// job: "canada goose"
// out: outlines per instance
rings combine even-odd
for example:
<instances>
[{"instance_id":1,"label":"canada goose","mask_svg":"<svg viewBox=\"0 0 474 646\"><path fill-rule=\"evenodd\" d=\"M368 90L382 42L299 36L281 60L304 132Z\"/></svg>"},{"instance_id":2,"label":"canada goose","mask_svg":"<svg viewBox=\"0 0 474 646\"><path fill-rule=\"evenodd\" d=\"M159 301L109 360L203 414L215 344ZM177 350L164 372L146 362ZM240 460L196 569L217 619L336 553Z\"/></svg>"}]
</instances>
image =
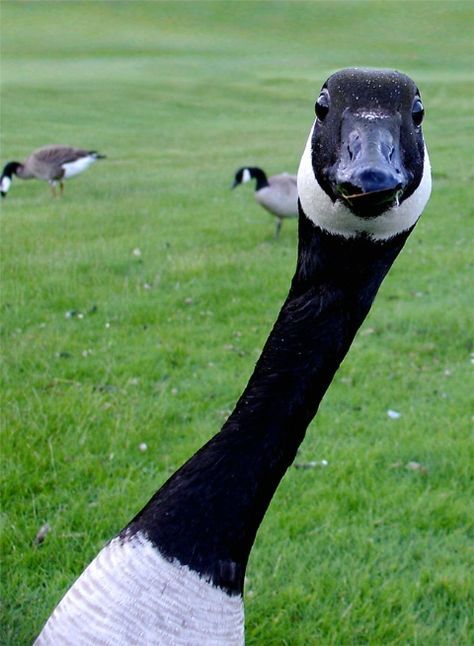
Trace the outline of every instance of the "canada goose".
<instances>
[{"instance_id":1,"label":"canada goose","mask_svg":"<svg viewBox=\"0 0 474 646\"><path fill-rule=\"evenodd\" d=\"M267 178L266 174L261 168L255 167L242 167L236 172L232 188L254 179L256 180L255 191L254 195L257 202L269 212L276 217L276 236L278 239L281 228L283 219L288 218L296 218L298 215L298 204L297 181L296 175L291 175L284 173Z\"/></svg>"},{"instance_id":2,"label":"canada goose","mask_svg":"<svg viewBox=\"0 0 474 646\"><path fill-rule=\"evenodd\" d=\"M12 161L5 164L0 180L0 194L5 197L11 185L14 173L17 177L24 179L34 179L46 180L50 183L53 195L56 195L55 188L58 182L62 194L64 189L63 180L68 179L84 171L97 160L106 157L95 151L89 151L63 145L50 145L38 149L32 152L23 163Z\"/></svg>"},{"instance_id":3,"label":"canada goose","mask_svg":"<svg viewBox=\"0 0 474 646\"><path fill-rule=\"evenodd\" d=\"M298 170L298 187L300 202L298 259L290 291L248 384L223 428L167 481L116 538L107 544L66 594L46 624L37 641L38 645L54 644L241 645L244 640L243 589L246 566L255 535L279 483L294 458L308 426L375 297L379 287L425 207L431 191L430 166L421 128L423 107L417 87L410 78L394 70L348 69L333 74L324 85L316 104L316 116Z\"/></svg>"}]
</instances>

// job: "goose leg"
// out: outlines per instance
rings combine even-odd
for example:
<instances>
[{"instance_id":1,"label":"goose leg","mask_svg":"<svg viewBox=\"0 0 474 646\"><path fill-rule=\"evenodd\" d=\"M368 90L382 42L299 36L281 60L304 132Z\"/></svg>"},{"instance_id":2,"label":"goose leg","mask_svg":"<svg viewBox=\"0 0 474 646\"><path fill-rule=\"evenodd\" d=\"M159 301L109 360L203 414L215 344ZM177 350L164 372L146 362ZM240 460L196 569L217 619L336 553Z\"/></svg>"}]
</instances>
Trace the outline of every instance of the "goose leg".
<instances>
[{"instance_id":1,"label":"goose leg","mask_svg":"<svg viewBox=\"0 0 474 646\"><path fill-rule=\"evenodd\" d=\"M280 232L282 225L282 219L278 217L277 216L276 229L275 236L277 240L279 238Z\"/></svg>"},{"instance_id":2,"label":"goose leg","mask_svg":"<svg viewBox=\"0 0 474 646\"><path fill-rule=\"evenodd\" d=\"M64 185L63 181L61 181L59 182L60 190L60 195L62 196L64 192Z\"/></svg>"},{"instance_id":3,"label":"goose leg","mask_svg":"<svg viewBox=\"0 0 474 646\"><path fill-rule=\"evenodd\" d=\"M56 183L57 182L53 181L48 182L50 183L52 195L54 197L56 197Z\"/></svg>"}]
</instances>

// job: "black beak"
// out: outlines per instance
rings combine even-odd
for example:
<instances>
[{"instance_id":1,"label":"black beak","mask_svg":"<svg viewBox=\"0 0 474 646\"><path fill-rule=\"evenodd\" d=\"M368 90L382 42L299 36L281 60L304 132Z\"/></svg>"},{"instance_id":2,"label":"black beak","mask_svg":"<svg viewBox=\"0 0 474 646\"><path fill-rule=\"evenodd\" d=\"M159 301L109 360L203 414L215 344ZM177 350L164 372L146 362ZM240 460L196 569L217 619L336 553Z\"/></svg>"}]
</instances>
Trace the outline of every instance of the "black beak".
<instances>
[{"instance_id":1,"label":"black beak","mask_svg":"<svg viewBox=\"0 0 474 646\"><path fill-rule=\"evenodd\" d=\"M408 182L407 175L402 166L396 134L398 129L388 117L380 120L378 124L370 120L357 120L345 128L347 134L343 139L340 161L333 167L330 179L336 197L344 201L355 214L364 217L376 217L398 202Z\"/></svg>"},{"instance_id":2,"label":"black beak","mask_svg":"<svg viewBox=\"0 0 474 646\"><path fill-rule=\"evenodd\" d=\"M230 187L232 189L234 189L237 185L238 187L239 182L236 180L234 180L234 181Z\"/></svg>"},{"instance_id":3,"label":"black beak","mask_svg":"<svg viewBox=\"0 0 474 646\"><path fill-rule=\"evenodd\" d=\"M1 191L0 190L1 197L4 198L5 198L7 194L5 193L7 192Z\"/></svg>"}]
</instances>

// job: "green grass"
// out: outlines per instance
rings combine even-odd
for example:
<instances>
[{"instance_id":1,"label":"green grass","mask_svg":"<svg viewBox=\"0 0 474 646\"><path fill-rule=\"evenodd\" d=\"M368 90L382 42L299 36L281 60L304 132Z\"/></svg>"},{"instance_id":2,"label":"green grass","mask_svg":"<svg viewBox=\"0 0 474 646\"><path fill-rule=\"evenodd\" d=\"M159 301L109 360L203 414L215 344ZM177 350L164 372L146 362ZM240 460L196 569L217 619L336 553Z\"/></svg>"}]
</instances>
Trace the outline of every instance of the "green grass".
<instances>
[{"instance_id":1,"label":"green grass","mask_svg":"<svg viewBox=\"0 0 474 646\"><path fill-rule=\"evenodd\" d=\"M102 150L109 158L67 185L64 198L52 200L46 183L15 181L1 212L2 302L2 644L30 644L59 598L107 539L119 531L157 488L190 455L219 428L245 384L288 289L295 263L296 222L285 223L279 242L273 240L274 223L254 202L249 187L228 191L235 168L246 163L259 164L269 172L295 171L313 118L313 103L322 82L336 68L355 65L395 67L412 75L421 88L427 112L425 130L434 172L434 191L429 207L389 276L307 435L297 461L329 460L327 469L290 470L281 484L258 535L247 573L246 626L248 644L408 644L428 646L472 644L473 619L472 408L470 378L472 367L472 138L472 6L469 2L87 3L2 2L2 162L23 157L36 146L60 142ZM40 547L32 544L39 528L47 521L52 529ZM424 465L422 471L404 468L411 460ZM399 420L388 419L388 408L402 412ZM84 316L65 318L71 309Z\"/></svg>"}]
</instances>

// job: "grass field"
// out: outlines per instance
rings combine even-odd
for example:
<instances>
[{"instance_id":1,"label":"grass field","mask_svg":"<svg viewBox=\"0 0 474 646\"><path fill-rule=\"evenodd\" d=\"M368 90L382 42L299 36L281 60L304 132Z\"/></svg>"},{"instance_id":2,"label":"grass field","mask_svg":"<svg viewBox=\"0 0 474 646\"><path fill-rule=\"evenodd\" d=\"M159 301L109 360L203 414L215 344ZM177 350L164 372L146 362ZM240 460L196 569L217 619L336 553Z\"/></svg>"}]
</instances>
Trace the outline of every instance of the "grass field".
<instances>
[{"instance_id":1,"label":"grass field","mask_svg":"<svg viewBox=\"0 0 474 646\"><path fill-rule=\"evenodd\" d=\"M15 181L1 211L2 295L2 645L30 644L58 600L100 547L127 523L165 479L208 438L217 432L246 382L287 291L295 264L296 222L285 223L280 240L274 241L274 222L255 204L250 187L229 191L235 169L242 164L259 164L270 173L295 171L313 118L313 103L321 84L334 69L356 65L395 67L412 75L421 89L427 113L425 131L434 173L434 192L428 208L391 273L308 432L297 462L328 460L327 468L291 469L280 486L259 533L246 575L246 628L248 645L369 644L465 645L473 643L472 374L472 137L472 4L468 2L81 2L1 2L2 26L2 164L47 143L66 143L100 150L109 158L67 184L63 199L52 200L47 183ZM42 545L33 544L37 531L47 522L51 528ZM397 420L387 416L389 408L402 414Z\"/></svg>"}]
</instances>

